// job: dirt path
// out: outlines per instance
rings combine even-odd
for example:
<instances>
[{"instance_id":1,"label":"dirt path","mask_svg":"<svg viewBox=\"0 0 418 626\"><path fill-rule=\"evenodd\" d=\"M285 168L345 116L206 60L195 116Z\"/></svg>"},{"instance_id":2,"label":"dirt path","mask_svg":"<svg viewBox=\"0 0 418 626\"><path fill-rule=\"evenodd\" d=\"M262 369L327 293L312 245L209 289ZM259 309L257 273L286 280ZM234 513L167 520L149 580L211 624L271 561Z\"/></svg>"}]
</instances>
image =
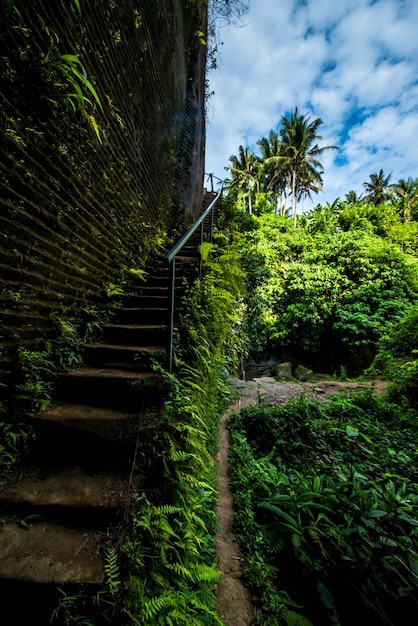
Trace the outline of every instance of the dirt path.
<instances>
[{"instance_id":1,"label":"dirt path","mask_svg":"<svg viewBox=\"0 0 418 626\"><path fill-rule=\"evenodd\" d=\"M383 393L387 385L385 381L376 381L365 383L355 383L335 381L320 381L301 383L277 383L274 378L263 377L246 382L236 379L233 383L237 398L222 417L218 427L218 451L216 457L218 474L217 479L217 498L216 511L219 521L219 530L215 540L218 568L223 574L218 584L217 610L219 616L227 626L249 626L255 616L255 610L250 594L243 584L240 551L233 532L233 498L230 485L228 467L229 433L227 426L230 416L251 405L270 405L281 404L303 393L307 397L320 401L328 395L357 391L361 389L370 388L377 394Z\"/></svg>"},{"instance_id":2,"label":"dirt path","mask_svg":"<svg viewBox=\"0 0 418 626\"><path fill-rule=\"evenodd\" d=\"M244 395L233 404L221 418L218 428L218 450L216 459L218 468L217 487L218 498L215 510L219 520L219 530L215 540L218 568L223 574L218 584L217 608L219 617L229 626L248 626L256 614L248 591L244 586L241 580L241 565L240 550L233 533L233 498L230 486L228 467L229 435L227 427L228 420L231 414L239 412L244 407L255 403L253 394Z\"/></svg>"}]
</instances>

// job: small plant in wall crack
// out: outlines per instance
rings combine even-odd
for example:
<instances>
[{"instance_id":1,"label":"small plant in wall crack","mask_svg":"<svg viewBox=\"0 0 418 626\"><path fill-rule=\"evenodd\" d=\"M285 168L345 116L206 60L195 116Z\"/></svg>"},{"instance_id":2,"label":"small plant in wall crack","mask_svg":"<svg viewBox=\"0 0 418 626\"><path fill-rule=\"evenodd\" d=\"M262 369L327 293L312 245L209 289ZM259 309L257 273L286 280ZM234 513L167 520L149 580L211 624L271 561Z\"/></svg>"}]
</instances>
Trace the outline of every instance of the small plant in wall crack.
<instances>
[{"instance_id":1,"label":"small plant in wall crack","mask_svg":"<svg viewBox=\"0 0 418 626\"><path fill-rule=\"evenodd\" d=\"M40 351L31 351L21 347L19 350L19 367L21 374L21 380L17 383L15 396L16 408L21 414L32 415L36 413L44 411L50 405L53 388L53 383L50 377L56 368L51 358L51 352L47 349Z\"/></svg>"},{"instance_id":2,"label":"small plant in wall crack","mask_svg":"<svg viewBox=\"0 0 418 626\"><path fill-rule=\"evenodd\" d=\"M74 113L79 109L83 115L96 136L99 142L102 143L102 138L100 129L94 113L96 105L101 110L103 110L103 106L95 88L88 78L87 70L81 62L79 56L74 54L60 54L54 50L48 52L42 62L42 69L47 78L52 81L54 87L60 89L64 94L64 100L69 105L69 109Z\"/></svg>"}]
</instances>

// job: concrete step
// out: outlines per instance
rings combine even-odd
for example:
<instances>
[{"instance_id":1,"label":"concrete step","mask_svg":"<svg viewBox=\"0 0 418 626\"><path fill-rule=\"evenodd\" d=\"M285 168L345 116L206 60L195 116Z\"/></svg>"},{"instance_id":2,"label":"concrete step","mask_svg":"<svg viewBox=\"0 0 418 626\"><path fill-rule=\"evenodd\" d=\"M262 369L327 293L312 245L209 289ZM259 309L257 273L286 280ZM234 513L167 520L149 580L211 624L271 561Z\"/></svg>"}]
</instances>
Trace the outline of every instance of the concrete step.
<instances>
[{"instance_id":1,"label":"concrete step","mask_svg":"<svg viewBox=\"0 0 418 626\"><path fill-rule=\"evenodd\" d=\"M28 468L18 478L0 491L0 502L3 514L10 506L19 507L22 512L26 506L40 513L47 509L50 515L58 517L66 516L66 512L61 509L83 509L83 511L95 509L102 513L111 510L113 514L122 506L126 505L130 496L138 489L140 481L138 476L130 478L130 474L113 472L105 470L89 469L76 465L71 467L55 469L44 469L36 466Z\"/></svg>"},{"instance_id":2,"label":"concrete step","mask_svg":"<svg viewBox=\"0 0 418 626\"><path fill-rule=\"evenodd\" d=\"M166 325L168 322L168 310L167 306L152 307L128 306L124 306L118 310L115 319L116 322L120 324L155 324Z\"/></svg>"},{"instance_id":3,"label":"concrete step","mask_svg":"<svg viewBox=\"0 0 418 626\"><path fill-rule=\"evenodd\" d=\"M101 534L88 529L76 529L70 526L52 524L47 522L34 520L30 525L23 526L16 522L9 522L0 527L0 578L37 583L51 583L59 585L68 583L101 584L104 578L104 554L102 548L105 539Z\"/></svg>"},{"instance_id":4,"label":"concrete step","mask_svg":"<svg viewBox=\"0 0 418 626\"><path fill-rule=\"evenodd\" d=\"M124 299L124 307L146 308L159 309L164 308L168 309L168 292L164 295L154 295L140 294L132 295Z\"/></svg>"},{"instance_id":5,"label":"concrete step","mask_svg":"<svg viewBox=\"0 0 418 626\"><path fill-rule=\"evenodd\" d=\"M152 372L144 372L130 371L125 368L101 367L87 367L61 374L55 382L54 395L57 401L98 406L99 407L117 408L124 411L129 410L135 410L139 413L144 402L153 402L161 398L161 378Z\"/></svg>"},{"instance_id":6,"label":"concrete step","mask_svg":"<svg viewBox=\"0 0 418 626\"><path fill-rule=\"evenodd\" d=\"M105 343L136 346L139 345L165 345L167 338L167 326L163 324L107 324L102 327L102 336Z\"/></svg>"},{"instance_id":7,"label":"concrete step","mask_svg":"<svg viewBox=\"0 0 418 626\"><path fill-rule=\"evenodd\" d=\"M153 360L164 363L166 353L166 349L165 345L145 345L139 346L135 345L99 344L89 344L84 346L86 363L90 365L99 366L109 368L122 367L128 371L137 372L149 371Z\"/></svg>"},{"instance_id":8,"label":"concrete step","mask_svg":"<svg viewBox=\"0 0 418 626\"><path fill-rule=\"evenodd\" d=\"M141 419L136 412L123 411L113 409L106 407L100 407L82 404L53 402L44 412L34 418L45 423L57 424L64 428L75 429L89 432L103 438L118 441L127 437L132 436L136 437L136 433L141 424Z\"/></svg>"}]
</instances>

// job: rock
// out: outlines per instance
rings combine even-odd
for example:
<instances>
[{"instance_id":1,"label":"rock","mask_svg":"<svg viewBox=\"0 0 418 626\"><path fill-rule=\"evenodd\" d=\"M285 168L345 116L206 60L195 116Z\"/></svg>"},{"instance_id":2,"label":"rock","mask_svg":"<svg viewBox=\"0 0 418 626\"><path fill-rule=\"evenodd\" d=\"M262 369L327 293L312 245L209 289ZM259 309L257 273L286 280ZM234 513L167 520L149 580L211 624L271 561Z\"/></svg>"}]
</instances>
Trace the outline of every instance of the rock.
<instances>
[{"instance_id":1,"label":"rock","mask_svg":"<svg viewBox=\"0 0 418 626\"><path fill-rule=\"evenodd\" d=\"M269 357L255 361L254 359L250 359L245 363L243 367L244 373L243 380L252 380L256 378L267 376L274 376L274 367L279 361L278 357L274 356Z\"/></svg>"},{"instance_id":2,"label":"rock","mask_svg":"<svg viewBox=\"0 0 418 626\"><path fill-rule=\"evenodd\" d=\"M295 371L295 378L300 381L304 382L307 381L312 380L313 376L313 372L309 369L300 364L296 366Z\"/></svg>"},{"instance_id":3,"label":"rock","mask_svg":"<svg viewBox=\"0 0 418 626\"><path fill-rule=\"evenodd\" d=\"M273 377L269 376L263 376L259 377L255 377L253 378L253 382L258 383L275 383L276 381L277 380Z\"/></svg>"},{"instance_id":4,"label":"rock","mask_svg":"<svg viewBox=\"0 0 418 626\"><path fill-rule=\"evenodd\" d=\"M292 366L291 362L285 362L283 363L277 364L274 368L274 372L276 380L293 380L292 370Z\"/></svg>"}]
</instances>

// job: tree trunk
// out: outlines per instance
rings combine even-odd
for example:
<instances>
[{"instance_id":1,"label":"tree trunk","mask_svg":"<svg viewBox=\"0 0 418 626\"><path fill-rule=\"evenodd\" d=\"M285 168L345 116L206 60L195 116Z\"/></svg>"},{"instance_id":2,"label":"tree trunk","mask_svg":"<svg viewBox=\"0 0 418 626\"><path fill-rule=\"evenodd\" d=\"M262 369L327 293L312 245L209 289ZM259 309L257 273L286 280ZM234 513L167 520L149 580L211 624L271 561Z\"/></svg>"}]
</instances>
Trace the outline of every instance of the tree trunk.
<instances>
[{"instance_id":1,"label":"tree trunk","mask_svg":"<svg viewBox=\"0 0 418 626\"><path fill-rule=\"evenodd\" d=\"M296 224L296 214L297 208L296 187L296 173L295 168L292 173L292 217L294 221L295 226Z\"/></svg>"}]
</instances>

